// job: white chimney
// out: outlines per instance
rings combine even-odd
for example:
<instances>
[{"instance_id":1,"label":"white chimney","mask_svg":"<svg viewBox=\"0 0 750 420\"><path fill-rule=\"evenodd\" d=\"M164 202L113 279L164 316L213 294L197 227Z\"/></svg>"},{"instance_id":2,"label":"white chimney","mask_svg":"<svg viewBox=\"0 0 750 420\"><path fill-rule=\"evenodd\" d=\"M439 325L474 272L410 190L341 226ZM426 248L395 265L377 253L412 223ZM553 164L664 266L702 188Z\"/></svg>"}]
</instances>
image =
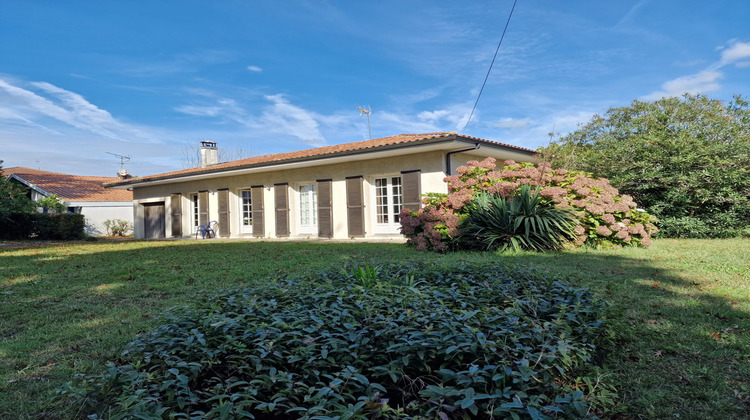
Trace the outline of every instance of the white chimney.
<instances>
[{"instance_id":1,"label":"white chimney","mask_svg":"<svg viewBox=\"0 0 750 420\"><path fill-rule=\"evenodd\" d=\"M201 141L201 167L205 167L214 165L218 164L218 150L216 142L210 141Z\"/></svg>"}]
</instances>

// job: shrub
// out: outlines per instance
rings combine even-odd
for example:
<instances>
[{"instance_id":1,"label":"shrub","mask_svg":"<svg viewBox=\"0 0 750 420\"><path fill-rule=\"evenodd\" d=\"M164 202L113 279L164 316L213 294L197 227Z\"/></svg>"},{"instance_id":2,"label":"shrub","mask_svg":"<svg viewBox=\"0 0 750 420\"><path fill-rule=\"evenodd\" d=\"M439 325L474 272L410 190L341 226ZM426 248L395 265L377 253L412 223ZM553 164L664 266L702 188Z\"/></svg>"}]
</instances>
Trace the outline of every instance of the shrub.
<instances>
[{"instance_id":1,"label":"shrub","mask_svg":"<svg viewBox=\"0 0 750 420\"><path fill-rule=\"evenodd\" d=\"M126 236L133 228L131 223L127 221L120 219L108 219L103 222L108 236Z\"/></svg>"},{"instance_id":2,"label":"shrub","mask_svg":"<svg viewBox=\"0 0 750 420\"><path fill-rule=\"evenodd\" d=\"M41 207L45 213L49 211L54 212L62 212L66 210L67 205L57 194L52 194L43 198L37 202L37 206Z\"/></svg>"},{"instance_id":3,"label":"shrub","mask_svg":"<svg viewBox=\"0 0 750 420\"><path fill-rule=\"evenodd\" d=\"M576 216L579 225L575 229L576 237L573 243L577 246L586 245L594 247L629 246L650 246L651 236L659 231L655 225L656 219L638 208L630 196L622 195L604 179L595 179L585 172L554 169L547 164L518 163L507 160L498 171L494 158L487 158L481 162L473 161L457 168L457 174L445 178L450 192L446 195L434 194L424 200L425 207L416 212L402 211L402 233L407 236L409 244L416 245L420 249L442 251L452 249L447 244L454 243L460 228L442 230L440 236L431 233L425 215L439 215L437 226L445 225L452 218L460 223L472 210L466 207L477 193L484 191L508 198L518 195L521 185L540 186L541 202L551 202L559 209L570 209Z\"/></svg>"},{"instance_id":4,"label":"shrub","mask_svg":"<svg viewBox=\"0 0 750 420\"><path fill-rule=\"evenodd\" d=\"M0 238L4 239L23 240L27 239L50 240L71 240L83 238L85 225L84 216L81 214L59 214L55 213L51 214L39 213L14 213L6 215L6 219L0 220Z\"/></svg>"},{"instance_id":5,"label":"shrub","mask_svg":"<svg viewBox=\"0 0 750 420\"><path fill-rule=\"evenodd\" d=\"M685 94L681 97L666 97L652 102L634 101L628 106L611 108L601 115L594 115L589 122L540 150L544 156L570 169L584 170L609 179L620 190L635 197L640 205L664 221L659 225L665 229L662 236L672 236L672 232L682 237L690 233L692 229L685 229L686 218L701 220L704 224L695 232L701 237L716 237L737 236L745 229L750 229L750 101L738 95L728 101L712 99L704 95ZM673 229L669 228L672 221L678 224ZM723 219L719 224L715 219Z\"/></svg>"},{"instance_id":6,"label":"shrub","mask_svg":"<svg viewBox=\"0 0 750 420\"><path fill-rule=\"evenodd\" d=\"M445 268L410 264L379 267L333 269L316 276L286 278L249 288L206 295L194 307L171 314L166 324L130 343L117 364L111 364L107 372L97 376L80 376L76 385L66 387L61 393L107 404L96 408L112 418L224 418L245 417L267 419L305 418L309 419L522 417L585 417L591 408L609 398L606 390L584 393L591 372L590 359L603 332L600 320L603 308L588 290L575 288L531 271L514 270L494 265Z\"/></svg>"},{"instance_id":7,"label":"shrub","mask_svg":"<svg viewBox=\"0 0 750 420\"><path fill-rule=\"evenodd\" d=\"M462 229L461 237L469 248L478 245L485 250L508 250L518 251L522 250L539 251L561 249L567 241L575 237L573 230L576 225L576 219L570 211L556 208L553 203L541 201L538 188L533 194L528 184L521 185L519 194L506 200L504 197L484 191L477 193L469 205L471 209Z\"/></svg>"}]
</instances>

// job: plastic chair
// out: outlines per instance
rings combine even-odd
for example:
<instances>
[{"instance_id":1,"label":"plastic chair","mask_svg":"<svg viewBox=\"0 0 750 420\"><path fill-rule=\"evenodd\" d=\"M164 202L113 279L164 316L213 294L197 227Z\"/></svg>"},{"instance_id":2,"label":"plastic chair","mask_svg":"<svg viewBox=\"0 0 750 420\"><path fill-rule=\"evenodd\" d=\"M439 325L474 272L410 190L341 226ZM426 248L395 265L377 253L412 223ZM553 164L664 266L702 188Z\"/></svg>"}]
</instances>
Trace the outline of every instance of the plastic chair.
<instances>
[{"instance_id":1,"label":"plastic chair","mask_svg":"<svg viewBox=\"0 0 750 420\"><path fill-rule=\"evenodd\" d=\"M198 233L201 233L202 239L211 238L216 238L216 228L219 222L215 221L211 221L206 224L198 226L196 232L196 240Z\"/></svg>"}]
</instances>

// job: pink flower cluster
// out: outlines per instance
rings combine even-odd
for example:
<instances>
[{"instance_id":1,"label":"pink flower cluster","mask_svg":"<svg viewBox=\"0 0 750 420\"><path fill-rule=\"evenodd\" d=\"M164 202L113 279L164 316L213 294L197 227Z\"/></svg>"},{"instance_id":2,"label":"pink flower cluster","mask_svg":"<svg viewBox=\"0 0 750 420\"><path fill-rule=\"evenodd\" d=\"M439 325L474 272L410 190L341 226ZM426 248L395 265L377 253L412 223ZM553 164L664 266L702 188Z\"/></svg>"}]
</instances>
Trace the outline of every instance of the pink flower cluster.
<instances>
[{"instance_id":1,"label":"pink flower cluster","mask_svg":"<svg viewBox=\"0 0 750 420\"><path fill-rule=\"evenodd\" d=\"M417 250L424 251L432 250L438 252L447 252L451 247L459 232L460 216L448 208L442 207L424 207L416 212L412 212L405 209L401 211L400 217L401 223L401 231L407 238L407 243L416 247Z\"/></svg>"},{"instance_id":2,"label":"pink flower cluster","mask_svg":"<svg viewBox=\"0 0 750 420\"><path fill-rule=\"evenodd\" d=\"M449 249L459 232L459 223L466 214L466 206L478 191L486 191L508 198L516 194L520 185L527 184L541 188L540 196L561 208L571 208L578 216L580 225L574 228L577 236L573 245L612 246L635 245L647 246L651 244L650 236L658 231L654 225L655 219L647 213L636 210L636 204L630 196L620 195L617 189L611 186L607 179L596 179L583 172L554 169L548 164L517 163L507 159L499 169L494 158L487 158L482 161L470 161L456 169L456 174L445 178L449 192L446 196L436 199L432 197L425 200L425 207L418 212L402 214L402 231L418 249L431 249L443 252Z\"/></svg>"}]
</instances>

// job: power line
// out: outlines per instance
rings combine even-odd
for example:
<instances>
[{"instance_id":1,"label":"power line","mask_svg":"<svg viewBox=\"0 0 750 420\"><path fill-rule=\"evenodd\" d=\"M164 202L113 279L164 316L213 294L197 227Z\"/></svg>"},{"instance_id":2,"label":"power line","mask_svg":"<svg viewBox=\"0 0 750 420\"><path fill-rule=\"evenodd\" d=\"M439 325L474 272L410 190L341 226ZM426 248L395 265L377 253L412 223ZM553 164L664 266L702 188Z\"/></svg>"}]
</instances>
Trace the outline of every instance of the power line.
<instances>
[{"instance_id":1,"label":"power line","mask_svg":"<svg viewBox=\"0 0 750 420\"><path fill-rule=\"evenodd\" d=\"M514 10L516 6L517 0L514 0L513 6L511 10L504 29L492 60L483 83L479 92L476 100L469 117L465 125L461 131L462 134L466 129L473 116L484 88L486 84L492 69L501 45L509 25Z\"/></svg>"}]
</instances>

